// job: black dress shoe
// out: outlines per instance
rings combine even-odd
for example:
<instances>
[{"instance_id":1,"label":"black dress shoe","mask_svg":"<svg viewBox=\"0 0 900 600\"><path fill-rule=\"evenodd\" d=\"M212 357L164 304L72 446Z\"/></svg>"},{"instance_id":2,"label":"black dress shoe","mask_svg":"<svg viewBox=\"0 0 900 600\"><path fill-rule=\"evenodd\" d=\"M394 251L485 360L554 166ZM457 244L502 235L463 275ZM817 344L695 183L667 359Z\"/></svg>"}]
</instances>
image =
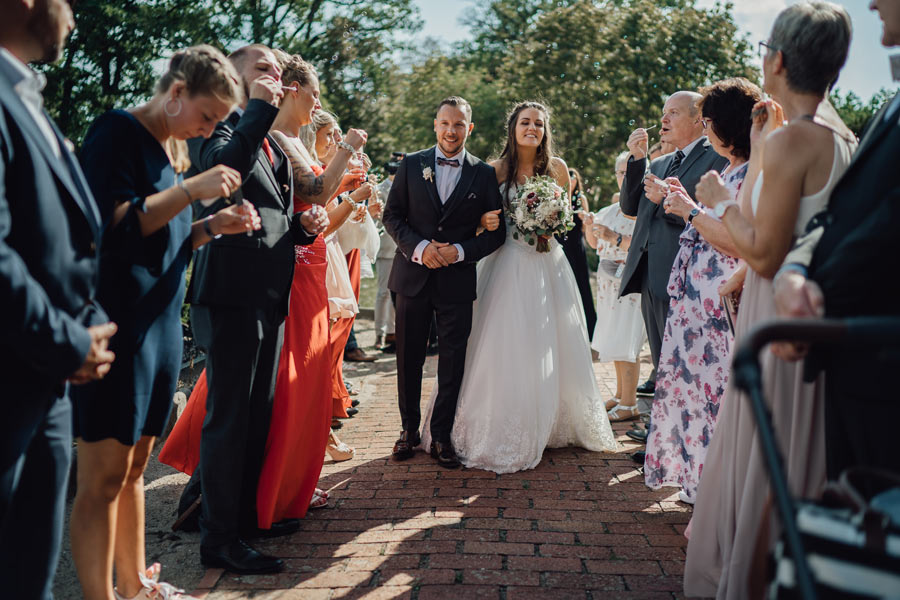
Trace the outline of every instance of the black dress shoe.
<instances>
[{"instance_id":1,"label":"black dress shoe","mask_svg":"<svg viewBox=\"0 0 900 600\"><path fill-rule=\"evenodd\" d=\"M430 451L431 457L437 460L438 464L442 467L449 469L454 469L459 468L461 464L451 444L432 441Z\"/></svg>"},{"instance_id":2,"label":"black dress shoe","mask_svg":"<svg viewBox=\"0 0 900 600\"><path fill-rule=\"evenodd\" d=\"M351 402L351 406L354 408L357 407L360 403L361 402L357 399L353 399Z\"/></svg>"},{"instance_id":3,"label":"black dress shoe","mask_svg":"<svg viewBox=\"0 0 900 600\"><path fill-rule=\"evenodd\" d=\"M633 429L626 431L626 435L631 439L640 443L646 444L647 439L648 435L648 430L644 429Z\"/></svg>"},{"instance_id":4,"label":"black dress shoe","mask_svg":"<svg viewBox=\"0 0 900 600\"><path fill-rule=\"evenodd\" d=\"M346 414L347 412L348 417L352 417L358 414L359 410L351 407L346 409Z\"/></svg>"},{"instance_id":5,"label":"black dress shoe","mask_svg":"<svg viewBox=\"0 0 900 600\"><path fill-rule=\"evenodd\" d=\"M396 343L391 342L387 343L378 349L383 353L390 354L396 354Z\"/></svg>"},{"instance_id":6,"label":"black dress shoe","mask_svg":"<svg viewBox=\"0 0 900 600\"><path fill-rule=\"evenodd\" d=\"M225 545L209 548L200 547L201 564L207 567L223 568L229 571L240 574L259 574L278 573L284 570L284 562L277 558L261 554L242 540L236 540Z\"/></svg>"},{"instance_id":7,"label":"black dress shoe","mask_svg":"<svg viewBox=\"0 0 900 600\"><path fill-rule=\"evenodd\" d=\"M439 348L437 343L433 344L429 344L429 345L426 350L426 356L434 356L439 354Z\"/></svg>"},{"instance_id":8,"label":"black dress shoe","mask_svg":"<svg viewBox=\"0 0 900 600\"><path fill-rule=\"evenodd\" d=\"M421 440L418 431L414 432L402 431L392 450L392 456L393 460L398 461L406 460L414 456L414 448L420 444Z\"/></svg>"},{"instance_id":9,"label":"black dress shoe","mask_svg":"<svg viewBox=\"0 0 900 600\"><path fill-rule=\"evenodd\" d=\"M638 396L654 396L655 390L655 381L649 379L635 389Z\"/></svg>"},{"instance_id":10,"label":"black dress shoe","mask_svg":"<svg viewBox=\"0 0 900 600\"><path fill-rule=\"evenodd\" d=\"M632 460L637 463L643 466L645 461L645 451L637 451L631 455Z\"/></svg>"},{"instance_id":11,"label":"black dress shoe","mask_svg":"<svg viewBox=\"0 0 900 600\"><path fill-rule=\"evenodd\" d=\"M292 534L300 530L300 519L285 519L278 522L273 523L269 529L264 529L253 526L241 529L240 535L244 538L270 538L279 537Z\"/></svg>"}]
</instances>

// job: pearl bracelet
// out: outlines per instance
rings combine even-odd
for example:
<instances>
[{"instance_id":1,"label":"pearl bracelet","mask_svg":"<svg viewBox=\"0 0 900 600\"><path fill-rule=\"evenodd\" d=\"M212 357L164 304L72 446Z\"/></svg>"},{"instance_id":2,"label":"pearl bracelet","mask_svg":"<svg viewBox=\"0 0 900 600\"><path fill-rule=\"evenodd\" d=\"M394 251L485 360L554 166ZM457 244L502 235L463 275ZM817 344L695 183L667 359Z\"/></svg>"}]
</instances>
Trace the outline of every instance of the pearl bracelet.
<instances>
[{"instance_id":1,"label":"pearl bracelet","mask_svg":"<svg viewBox=\"0 0 900 600\"><path fill-rule=\"evenodd\" d=\"M356 149L351 145L344 141L342 141L337 143L338 148L346 150L351 153L352 156L355 152L356 154Z\"/></svg>"}]
</instances>

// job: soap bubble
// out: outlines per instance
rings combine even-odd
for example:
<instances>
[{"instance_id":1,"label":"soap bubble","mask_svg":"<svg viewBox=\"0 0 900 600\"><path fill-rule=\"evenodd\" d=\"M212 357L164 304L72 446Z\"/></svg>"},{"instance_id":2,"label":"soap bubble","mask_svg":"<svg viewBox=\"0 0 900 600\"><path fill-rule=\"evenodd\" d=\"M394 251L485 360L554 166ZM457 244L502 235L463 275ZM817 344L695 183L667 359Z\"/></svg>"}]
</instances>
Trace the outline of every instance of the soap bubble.
<instances>
[{"instance_id":1,"label":"soap bubble","mask_svg":"<svg viewBox=\"0 0 900 600\"><path fill-rule=\"evenodd\" d=\"M630 126L634 126L635 124L635 120L630 120L628 124Z\"/></svg>"}]
</instances>

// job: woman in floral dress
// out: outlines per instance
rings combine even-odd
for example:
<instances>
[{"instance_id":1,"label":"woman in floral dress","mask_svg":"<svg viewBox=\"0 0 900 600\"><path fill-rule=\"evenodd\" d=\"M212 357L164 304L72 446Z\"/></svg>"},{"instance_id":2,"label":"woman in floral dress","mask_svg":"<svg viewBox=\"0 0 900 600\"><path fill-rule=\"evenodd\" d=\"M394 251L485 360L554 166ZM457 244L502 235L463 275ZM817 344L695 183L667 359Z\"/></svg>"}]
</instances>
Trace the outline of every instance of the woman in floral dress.
<instances>
[{"instance_id":1,"label":"woman in floral dress","mask_svg":"<svg viewBox=\"0 0 900 600\"><path fill-rule=\"evenodd\" d=\"M707 449L714 431L721 398L727 386L733 333L718 291L738 268L738 254L725 227L717 217L693 201L674 178L669 178L671 192L665 200L665 211L685 218L686 227L680 238L680 249L673 266L668 288L671 297L662 346L645 461L645 480L648 487L677 486L682 488L679 498L684 502L693 503ZM750 149L750 115L753 105L762 97L759 88L742 77L718 82L705 89L700 103L704 128L714 149L731 162L721 175L733 198L737 197L746 172Z\"/></svg>"}]
</instances>

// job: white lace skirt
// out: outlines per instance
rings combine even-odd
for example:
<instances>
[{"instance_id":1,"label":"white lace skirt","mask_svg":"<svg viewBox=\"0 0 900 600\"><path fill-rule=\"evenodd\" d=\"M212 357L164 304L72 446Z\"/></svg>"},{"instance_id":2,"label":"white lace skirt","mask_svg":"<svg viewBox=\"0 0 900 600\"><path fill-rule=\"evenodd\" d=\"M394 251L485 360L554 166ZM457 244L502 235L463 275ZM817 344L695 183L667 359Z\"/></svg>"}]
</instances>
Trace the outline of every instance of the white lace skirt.
<instances>
[{"instance_id":1,"label":"white lace skirt","mask_svg":"<svg viewBox=\"0 0 900 600\"><path fill-rule=\"evenodd\" d=\"M346 258L335 234L332 234L326 238L326 255L327 259L326 280L326 288L328 296L329 312L329 319L351 318L358 313L358 306L350 278Z\"/></svg>"},{"instance_id":2,"label":"white lace skirt","mask_svg":"<svg viewBox=\"0 0 900 600\"><path fill-rule=\"evenodd\" d=\"M540 462L545 447L576 446L595 451L614 450L616 445L593 370L584 314L576 282L561 247L553 240L550 253L538 253L524 242L508 239L500 249L480 262L472 331L469 337L465 368L451 440L465 466L506 473L533 468ZM436 383L421 431L425 448L430 442L429 421L437 387Z\"/></svg>"}]
</instances>

